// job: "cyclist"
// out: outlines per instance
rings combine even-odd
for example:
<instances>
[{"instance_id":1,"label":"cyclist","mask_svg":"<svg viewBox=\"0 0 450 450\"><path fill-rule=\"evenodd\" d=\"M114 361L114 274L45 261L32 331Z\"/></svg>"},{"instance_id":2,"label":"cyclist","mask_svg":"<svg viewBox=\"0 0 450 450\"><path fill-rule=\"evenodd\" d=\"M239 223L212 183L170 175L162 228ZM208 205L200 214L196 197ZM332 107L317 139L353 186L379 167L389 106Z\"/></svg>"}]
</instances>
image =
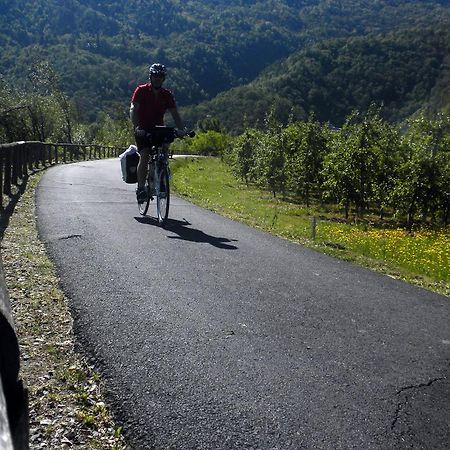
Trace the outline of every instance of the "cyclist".
<instances>
[{"instance_id":1,"label":"cyclist","mask_svg":"<svg viewBox=\"0 0 450 450\"><path fill-rule=\"evenodd\" d=\"M136 143L140 157L137 169L137 175L138 185L136 190L136 194L138 202L145 202L147 199L147 194L144 187L147 174L147 170L151 147L146 137L146 133L156 126L163 126L166 111L170 112L178 130L177 135L185 134L183 123L179 114L174 97L171 91L161 86L166 78L166 68L163 64L155 63L150 66L149 71L149 83L138 85L134 92L131 100L130 113L130 118L134 127Z\"/></svg>"}]
</instances>

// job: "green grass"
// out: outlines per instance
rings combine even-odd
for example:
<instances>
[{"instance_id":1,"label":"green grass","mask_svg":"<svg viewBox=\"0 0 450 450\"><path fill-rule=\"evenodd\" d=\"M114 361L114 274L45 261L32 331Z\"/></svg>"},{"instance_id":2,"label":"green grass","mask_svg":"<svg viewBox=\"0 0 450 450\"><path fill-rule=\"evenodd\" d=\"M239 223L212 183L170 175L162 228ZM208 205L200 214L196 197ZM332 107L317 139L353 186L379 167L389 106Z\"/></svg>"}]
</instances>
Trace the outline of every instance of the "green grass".
<instances>
[{"instance_id":1,"label":"green grass","mask_svg":"<svg viewBox=\"0 0 450 450\"><path fill-rule=\"evenodd\" d=\"M233 176L226 164L215 158L187 158L189 159L172 161L173 187L177 194L201 206L233 219L342 259L356 263L446 295L450 295L450 229L438 231L419 230L411 234L402 229L390 226L386 229L367 224L344 223L342 216L337 210L320 208L315 209L273 198L270 193L252 187L248 187ZM311 239L311 216L321 217L317 222L315 241Z\"/></svg>"}]
</instances>

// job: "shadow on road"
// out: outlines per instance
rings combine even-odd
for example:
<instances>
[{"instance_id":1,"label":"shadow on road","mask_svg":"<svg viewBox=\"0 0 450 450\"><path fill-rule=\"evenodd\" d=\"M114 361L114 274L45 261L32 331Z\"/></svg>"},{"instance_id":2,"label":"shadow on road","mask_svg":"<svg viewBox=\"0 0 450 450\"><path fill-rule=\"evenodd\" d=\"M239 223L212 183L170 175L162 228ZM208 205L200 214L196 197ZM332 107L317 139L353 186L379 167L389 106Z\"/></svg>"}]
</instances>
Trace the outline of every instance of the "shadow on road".
<instances>
[{"instance_id":1,"label":"shadow on road","mask_svg":"<svg viewBox=\"0 0 450 450\"><path fill-rule=\"evenodd\" d=\"M193 228L188 228L191 224L185 219L182 221L172 219L168 219L164 229L169 231L178 235L179 236L166 236L170 239L180 239L193 242L202 243L207 243L213 246L221 249L234 250L238 249L235 245L227 244L231 242L237 242L237 240L232 240L222 237L215 237L207 234L200 230ZM157 226L158 223L156 219L148 216L134 218L139 222L145 224Z\"/></svg>"}]
</instances>

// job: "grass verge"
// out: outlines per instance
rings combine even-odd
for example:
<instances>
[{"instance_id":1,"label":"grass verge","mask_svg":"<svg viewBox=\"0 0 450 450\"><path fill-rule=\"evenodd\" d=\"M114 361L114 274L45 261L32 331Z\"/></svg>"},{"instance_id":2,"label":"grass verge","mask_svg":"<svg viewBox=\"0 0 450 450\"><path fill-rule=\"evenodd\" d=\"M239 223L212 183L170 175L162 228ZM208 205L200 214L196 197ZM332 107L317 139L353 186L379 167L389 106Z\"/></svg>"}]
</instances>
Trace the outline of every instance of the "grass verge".
<instances>
[{"instance_id":1,"label":"grass verge","mask_svg":"<svg viewBox=\"0 0 450 450\"><path fill-rule=\"evenodd\" d=\"M37 173L29 177L27 188L19 198L2 240L1 250L7 287L10 297L21 353L21 376L29 391L30 448L128 449L121 434L121 428L115 424L103 398L101 381L83 357L74 351L74 340L71 317L67 300L60 288L54 267L47 256L43 243L39 241L36 228L34 192L43 173Z\"/></svg>"},{"instance_id":2,"label":"grass verge","mask_svg":"<svg viewBox=\"0 0 450 450\"><path fill-rule=\"evenodd\" d=\"M274 198L268 193L252 187L248 187L234 178L227 165L216 158L189 158L172 161L173 183L174 191L179 195L201 206L223 215L338 258L351 262L448 296L450 295L450 230L438 232L419 230L412 234L397 228L391 229L381 228L365 223L356 224L346 223L333 211L317 210ZM315 230L315 240L311 238L311 216L319 217Z\"/></svg>"}]
</instances>

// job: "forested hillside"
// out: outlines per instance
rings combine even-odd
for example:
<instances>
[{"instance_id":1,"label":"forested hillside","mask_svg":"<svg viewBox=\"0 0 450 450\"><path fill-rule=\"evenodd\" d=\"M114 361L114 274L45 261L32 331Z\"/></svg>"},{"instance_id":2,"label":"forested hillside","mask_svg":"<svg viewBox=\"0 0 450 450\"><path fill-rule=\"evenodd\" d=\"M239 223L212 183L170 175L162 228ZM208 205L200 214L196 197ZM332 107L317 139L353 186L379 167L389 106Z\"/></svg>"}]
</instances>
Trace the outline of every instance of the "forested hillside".
<instances>
[{"instance_id":1,"label":"forested hillside","mask_svg":"<svg viewBox=\"0 0 450 450\"><path fill-rule=\"evenodd\" d=\"M252 81L268 66L287 57L296 51L317 52L324 48L316 45L325 39L378 34L406 28L423 28L450 21L449 1L378 0L374 1L340 0L297 0L225 1L137 0L119 1L69 0L0 0L0 72L9 83L20 86L28 82L28 76L34 64L48 61L59 76L62 90L75 102L82 120L94 121L99 111L115 112L120 116L125 114L132 91L136 83L145 81L147 64L156 60L167 64L170 70L169 84L181 105L192 105L212 98L221 92ZM322 111L324 101L329 99L329 93L319 94L310 89L311 96L300 108ZM270 76L283 77L274 67L258 83L263 88L263 80ZM295 56L288 61L278 64L285 72L295 59L306 56ZM303 74L291 75L291 81L302 80ZM347 106L333 105L339 115ZM320 77L324 68L320 64L314 75ZM317 100L319 106L310 108Z\"/></svg>"},{"instance_id":2,"label":"forested hillside","mask_svg":"<svg viewBox=\"0 0 450 450\"><path fill-rule=\"evenodd\" d=\"M285 122L291 114L294 119L305 120L312 112L319 121L328 121L340 127L352 110L366 111L373 102L384 106L383 111L386 118L394 123L400 121L423 109L430 112L450 111L450 27L443 25L430 28L416 28L399 31L382 36L368 36L336 39L322 42L299 51L280 63L273 65L252 83L232 89L209 102L185 109L184 114L194 123L206 115L218 118L227 129L238 131L242 129L244 115L247 124L254 125L258 120L261 125L268 110L274 105L277 118Z\"/></svg>"}]
</instances>

